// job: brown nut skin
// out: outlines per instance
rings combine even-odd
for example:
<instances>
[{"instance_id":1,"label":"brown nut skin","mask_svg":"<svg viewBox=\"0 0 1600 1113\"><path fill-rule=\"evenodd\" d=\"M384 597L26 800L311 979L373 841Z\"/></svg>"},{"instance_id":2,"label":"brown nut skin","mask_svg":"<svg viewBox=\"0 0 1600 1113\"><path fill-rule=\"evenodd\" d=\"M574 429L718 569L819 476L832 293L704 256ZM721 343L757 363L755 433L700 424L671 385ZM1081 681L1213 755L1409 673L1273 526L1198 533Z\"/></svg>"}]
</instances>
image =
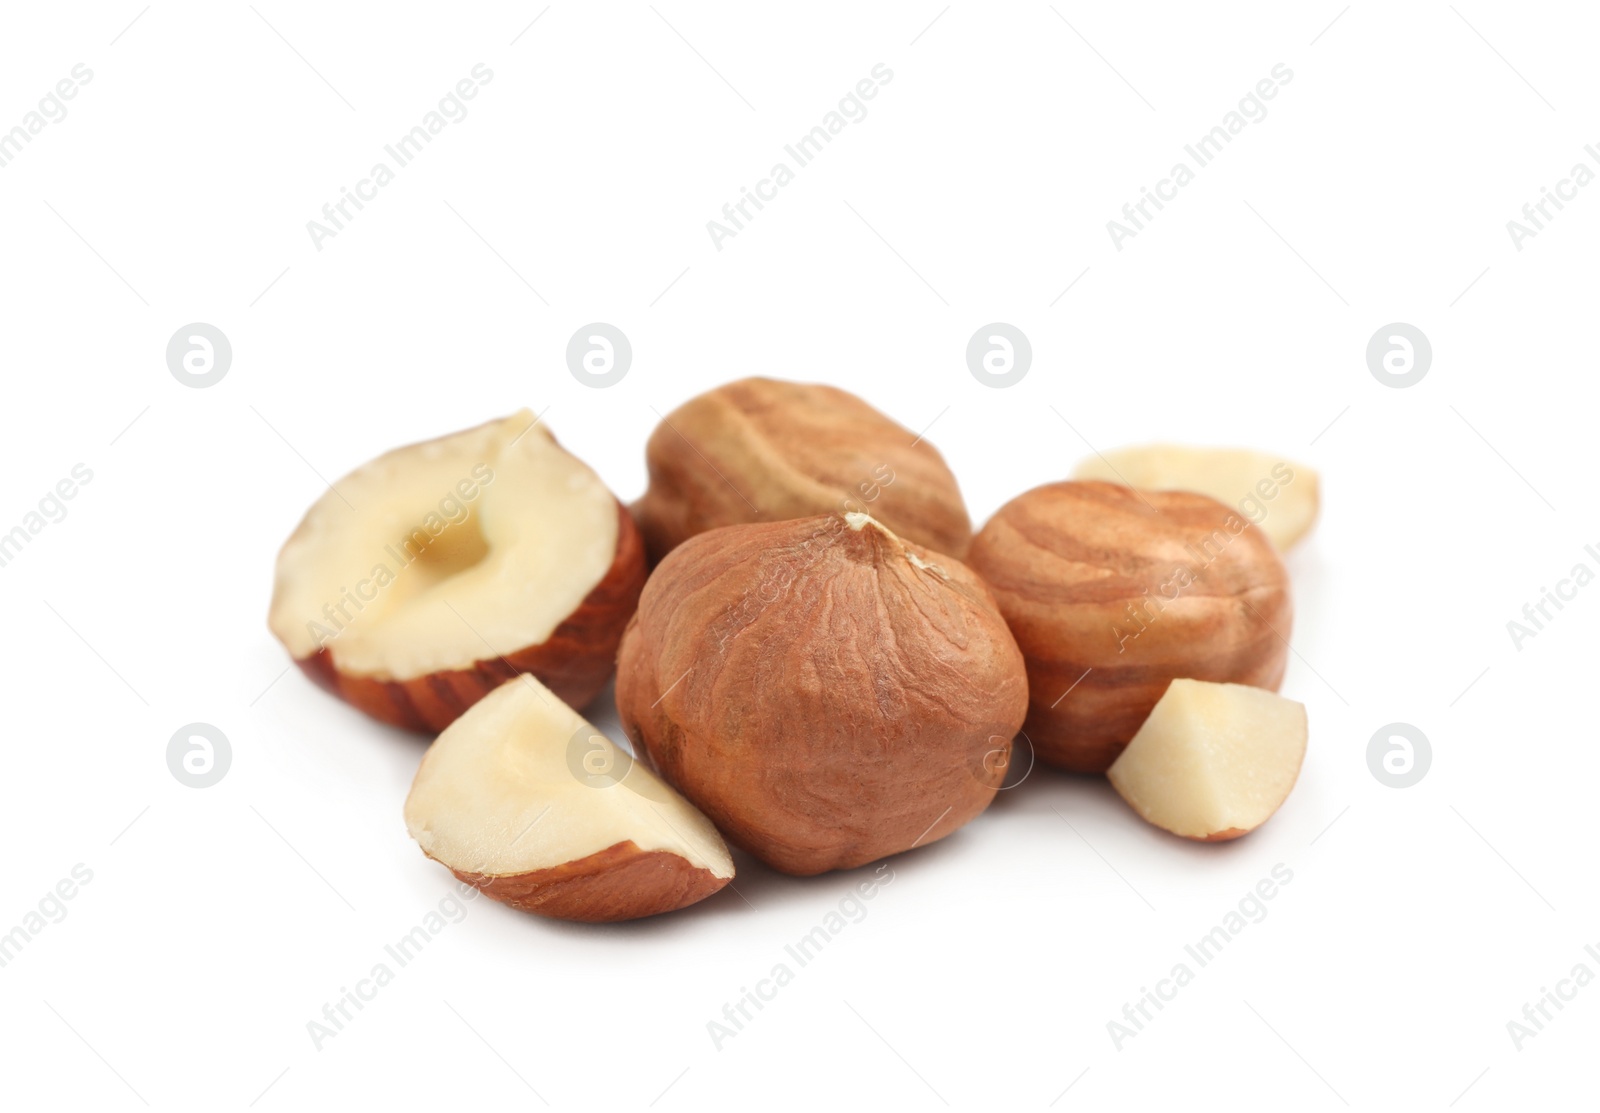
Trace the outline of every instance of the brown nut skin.
<instances>
[{"instance_id":1,"label":"brown nut skin","mask_svg":"<svg viewBox=\"0 0 1600 1113\"><path fill-rule=\"evenodd\" d=\"M444 670L401 681L340 673L328 648L295 662L306 675L321 687L383 723L418 732L438 733L499 685L522 673L532 673L563 701L574 708L583 708L601 692L611 677L622 631L634 611L648 573L641 537L627 509L618 503L619 526L616 554L610 568L573 614L563 621L546 641L504 655L480 659L470 669Z\"/></svg>"},{"instance_id":2,"label":"brown nut skin","mask_svg":"<svg viewBox=\"0 0 1600 1113\"><path fill-rule=\"evenodd\" d=\"M971 523L955 478L937 450L854 395L829 386L750 378L730 383L692 399L666 416L647 442L648 490L632 507L653 564L695 534L730 524L773 521L849 511L869 513L903 538L946 555L963 558L972 537Z\"/></svg>"},{"instance_id":3,"label":"brown nut skin","mask_svg":"<svg viewBox=\"0 0 1600 1113\"><path fill-rule=\"evenodd\" d=\"M865 515L827 515L792 521L728 527L696 536L674 550L652 574L621 645L616 695L622 726L663 777L708 815L723 835L778 870L798 876L851 868L943 838L988 807L1001 782L1012 740L1026 713L1027 693L1022 657L987 589L965 565L894 536Z\"/></svg>"},{"instance_id":4,"label":"brown nut skin","mask_svg":"<svg viewBox=\"0 0 1600 1113\"><path fill-rule=\"evenodd\" d=\"M1175 677L1278 688L1284 675L1292 620L1288 575L1268 537L1234 510L1206 496L1181 491L1143 492L1103 482L1061 482L1032 489L1003 506L975 537L968 561L990 586L1025 656L1032 700L1024 730L1040 760L1073 772L1104 772L1115 761Z\"/></svg>"},{"instance_id":5,"label":"brown nut skin","mask_svg":"<svg viewBox=\"0 0 1600 1113\"><path fill-rule=\"evenodd\" d=\"M590 923L610 923L646 917L685 908L722 889L732 878L719 878L707 869L697 868L677 854L664 851L643 851L629 839L569 864L515 875L483 875L451 869L456 877L497 901L517 909L553 918Z\"/></svg>"}]
</instances>

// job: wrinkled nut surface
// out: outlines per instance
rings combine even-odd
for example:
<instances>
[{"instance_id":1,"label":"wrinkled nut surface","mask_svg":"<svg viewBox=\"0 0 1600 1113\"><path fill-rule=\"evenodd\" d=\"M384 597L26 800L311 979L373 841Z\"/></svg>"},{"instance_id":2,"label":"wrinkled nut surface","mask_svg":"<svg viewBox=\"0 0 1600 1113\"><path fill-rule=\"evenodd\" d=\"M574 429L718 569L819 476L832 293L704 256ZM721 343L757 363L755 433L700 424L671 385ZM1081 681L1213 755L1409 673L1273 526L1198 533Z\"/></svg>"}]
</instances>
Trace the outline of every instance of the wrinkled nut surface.
<instances>
[{"instance_id":1,"label":"wrinkled nut surface","mask_svg":"<svg viewBox=\"0 0 1600 1113\"><path fill-rule=\"evenodd\" d=\"M1184 677L1277 689L1285 668L1292 616L1287 574L1270 540L1233 510L1206 496L1187 492L1139 492L1125 486L1095 482L1063 482L1035 488L1004 505L975 537L968 563L987 581L1026 658L1031 698L1025 730L1040 760L1076 772L1102 772L1109 768L1175 678Z\"/></svg>"},{"instance_id":2,"label":"wrinkled nut surface","mask_svg":"<svg viewBox=\"0 0 1600 1113\"><path fill-rule=\"evenodd\" d=\"M829 386L749 378L706 392L669 413L646 445L650 487L632 508L653 563L694 535L725 525L793 519L825 513L868 512L905 539L947 555L963 557L971 539L971 523L955 479L938 451L852 394Z\"/></svg>"},{"instance_id":3,"label":"wrinkled nut surface","mask_svg":"<svg viewBox=\"0 0 1600 1113\"><path fill-rule=\"evenodd\" d=\"M726 528L699 535L674 550L653 573L620 651L616 701L623 726L666 778L706 813L729 839L781 871L802 875L849 868L941 839L987 807L1004 778L1006 755L1027 708L1023 659L987 589L965 565L901 539L867 515L849 514Z\"/></svg>"},{"instance_id":4,"label":"wrinkled nut surface","mask_svg":"<svg viewBox=\"0 0 1600 1113\"><path fill-rule=\"evenodd\" d=\"M1264 530L1280 552L1286 551L1312 528L1318 515L1320 499L1318 474L1307 466L1252 450L1156 444L1115 450L1088 458L1076 469L1075 478L1126 484L1144 490L1185 490L1204 494L1237 509L1240 515Z\"/></svg>"},{"instance_id":5,"label":"wrinkled nut surface","mask_svg":"<svg viewBox=\"0 0 1600 1113\"><path fill-rule=\"evenodd\" d=\"M545 916L589 922L626 920L679 909L720 890L735 874L725 843L703 814L618 748L533 678L524 675L489 693L442 733L425 755L403 809L408 830L426 854L496 901ZM584 776L598 758L609 769L626 770L618 779Z\"/></svg>"},{"instance_id":6,"label":"wrinkled nut surface","mask_svg":"<svg viewBox=\"0 0 1600 1113\"><path fill-rule=\"evenodd\" d=\"M1200 841L1227 841L1251 832L1272 816L1287 799L1302 766L1307 744L1307 720L1304 705L1259 688L1176 679L1108 773L1109 780L1131 807L1149 822L1172 833Z\"/></svg>"},{"instance_id":7,"label":"wrinkled nut surface","mask_svg":"<svg viewBox=\"0 0 1600 1113\"><path fill-rule=\"evenodd\" d=\"M386 453L343 478L312 506L279 555L268 625L304 672L337 696L388 724L419 731L439 731L509 677L531 672L569 703L583 707L603 689L613 670L616 649L647 575L643 546L631 517L591 469L560 447L533 414L526 411L499 421Z\"/></svg>"}]
</instances>

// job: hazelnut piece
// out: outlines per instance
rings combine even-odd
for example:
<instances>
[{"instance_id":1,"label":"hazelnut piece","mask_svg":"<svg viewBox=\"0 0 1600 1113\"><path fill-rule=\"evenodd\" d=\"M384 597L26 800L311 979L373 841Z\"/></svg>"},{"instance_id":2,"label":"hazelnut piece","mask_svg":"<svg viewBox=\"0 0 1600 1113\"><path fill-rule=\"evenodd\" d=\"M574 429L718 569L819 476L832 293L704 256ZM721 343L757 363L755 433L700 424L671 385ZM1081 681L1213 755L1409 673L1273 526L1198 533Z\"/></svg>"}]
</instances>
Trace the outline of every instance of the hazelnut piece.
<instances>
[{"instance_id":1,"label":"hazelnut piece","mask_svg":"<svg viewBox=\"0 0 1600 1113\"><path fill-rule=\"evenodd\" d=\"M1172 681L1162 698L1107 774L1113 786L1138 814L1154 825L1182 837L1205 842L1229 841L1255 830L1281 807L1295 784L1305 756L1308 732L1304 705L1251 686L1209 683L1179 678Z\"/></svg>"},{"instance_id":2,"label":"hazelnut piece","mask_svg":"<svg viewBox=\"0 0 1600 1113\"><path fill-rule=\"evenodd\" d=\"M1154 444L1099 453L1080 463L1073 478L1120 483L1144 490L1187 490L1205 494L1231 505L1266 532L1280 552L1286 552L1310 530L1317 519L1320 499L1318 474L1310 468L1272 455L1243 449L1193 447L1167 444Z\"/></svg>"},{"instance_id":3,"label":"hazelnut piece","mask_svg":"<svg viewBox=\"0 0 1600 1113\"><path fill-rule=\"evenodd\" d=\"M510 677L529 672L574 707L593 701L609 680L622 630L631 616L647 572L642 542L629 514L592 469L563 449L530 411L386 453L347 475L315 502L279 553L268 625L302 670L318 684L383 723L437 733Z\"/></svg>"},{"instance_id":4,"label":"hazelnut piece","mask_svg":"<svg viewBox=\"0 0 1600 1113\"><path fill-rule=\"evenodd\" d=\"M706 818L669 787L625 754L529 673L492 690L443 731L424 756L403 809L408 831L427 855L494 900L544 916L587 922L613 922L677 910L717 892L731 881L735 870L724 842ZM594 768L619 771L615 777L587 776Z\"/></svg>"}]
</instances>

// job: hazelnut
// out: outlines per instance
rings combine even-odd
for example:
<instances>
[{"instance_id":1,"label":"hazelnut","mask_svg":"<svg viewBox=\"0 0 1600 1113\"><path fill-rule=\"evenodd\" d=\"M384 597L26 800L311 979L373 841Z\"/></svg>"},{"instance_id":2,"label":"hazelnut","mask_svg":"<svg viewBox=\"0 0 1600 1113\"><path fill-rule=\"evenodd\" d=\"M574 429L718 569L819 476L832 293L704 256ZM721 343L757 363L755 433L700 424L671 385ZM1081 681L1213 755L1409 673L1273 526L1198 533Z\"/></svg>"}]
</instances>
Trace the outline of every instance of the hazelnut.
<instances>
[{"instance_id":1,"label":"hazelnut","mask_svg":"<svg viewBox=\"0 0 1600 1113\"><path fill-rule=\"evenodd\" d=\"M1107 774L1112 785L1137 813L1154 825L1182 837L1205 842L1229 841L1254 831L1281 807L1297 780L1307 748L1308 729L1304 705L1256 687L1175 679Z\"/></svg>"},{"instance_id":2,"label":"hazelnut","mask_svg":"<svg viewBox=\"0 0 1600 1113\"><path fill-rule=\"evenodd\" d=\"M403 809L407 828L424 853L491 898L538 915L588 922L608 922L652 915L685 907L721 890L735 874L725 843L706 818L645 768L627 761L622 751L529 674L494 689L445 729L424 756ZM615 780L584 777L580 757L626 771Z\"/></svg>"},{"instance_id":3,"label":"hazelnut","mask_svg":"<svg viewBox=\"0 0 1600 1113\"><path fill-rule=\"evenodd\" d=\"M937 449L851 394L832 387L749 377L698 396L666 415L646 445L650 487L632 508L652 563L697 533L726 525L791 519L832 512L867 512L907 540L942 553L962 558L971 540L971 524L955 479Z\"/></svg>"},{"instance_id":4,"label":"hazelnut","mask_svg":"<svg viewBox=\"0 0 1600 1113\"><path fill-rule=\"evenodd\" d=\"M969 554L970 565L988 582L1026 658L1031 698L1025 731L1040 760L1074 771L1103 772L1109 768L1176 677L1277 689L1284 674L1292 615L1287 574L1268 536L1233 510L1204 495L1181 491L1145 492L1103 482L1063 482L1037 487L1004 505L977 535Z\"/></svg>"},{"instance_id":5,"label":"hazelnut","mask_svg":"<svg viewBox=\"0 0 1600 1113\"><path fill-rule=\"evenodd\" d=\"M1202 493L1239 508L1240 514L1264 530L1280 552L1286 552L1312 528L1319 514L1319 476L1310 468L1269 454L1242 449L1191 447L1164 443L1100 452L1081 463L1074 473L1075 479L1114 482L1145 490L1186 490Z\"/></svg>"},{"instance_id":6,"label":"hazelnut","mask_svg":"<svg viewBox=\"0 0 1600 1113\"><path fill-rule=\"evenodd\" d=\"M968 567L899 537L869 515L852 513L719 529L693 537L669 554L651 576L621 643L616 694L620 720L637 748L732 841L780 871L800 875L850 868L945 837L982 811L994 797L1028 700L1022 656L989 592Z\"/></svg>"},{"instance_id":7,"label":"hazelnut","mask_svg":"<svg viewBox=\"0 0 1600 1113\"><path fill-rule=\"evenodd\" d=\"M303 672L320 685L376 719L404 728L437 733L508 678L530 672L574 707L586 705L604 688L613 671L616 649L647 575L643 545L630 516L593 470L563 449L531 412L385 453L343 478L311 507L278 556L268 625Z\"/></svg>"}]
</instances>

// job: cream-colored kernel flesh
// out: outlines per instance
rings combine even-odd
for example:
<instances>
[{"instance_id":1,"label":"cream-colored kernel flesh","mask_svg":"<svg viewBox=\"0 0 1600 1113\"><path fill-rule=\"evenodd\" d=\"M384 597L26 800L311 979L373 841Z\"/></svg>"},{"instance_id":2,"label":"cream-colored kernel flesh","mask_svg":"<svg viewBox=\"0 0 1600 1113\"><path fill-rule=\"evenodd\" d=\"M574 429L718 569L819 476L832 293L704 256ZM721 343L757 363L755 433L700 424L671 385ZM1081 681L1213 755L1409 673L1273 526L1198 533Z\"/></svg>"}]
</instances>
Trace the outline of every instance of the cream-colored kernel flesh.
<instances>
[{"instance_id":1,"label":"cream-colored kernel flesh","mask_svg":"<svg viewBox=\"0 0 1600 1113\"><path fill-rule=\"evenodd\" d=\"M1078 466L1074 478L1107 481L1145 490L1187 490L1207 495L1240 512L1241 516L1258 524L1280 552L1287 550L1311 529L1318 515L1320 495L1318 474L1304 465L1252 450L1156 444L1119 449L1089 457Z\"/></svg>"},{"instance_id":2,"label":"cream-colored kernel flesh","mask_svg":"<svg viewBox=\"0 0 1600 1113\"><path fill-rule=\"evenodd\" d=\"M408 831L425 852L456 871L491 876L512 876L568 864L628 840L644 851L669 851L723 879L735 872L727 847L709 820L688 801L620 749L530 675L522 676L497 688L448 727L430 747L416 775L403 811ZM596 785L584 770L627 770L616 783Z\"/></svg>"},{"instance_id":3,"label":"cream-colored kernel flesh","mask_svg":"<svg viewBox=\"0 0 1600 1113\"><path fill-rule=\"evenodd\" d=\"M542 644L604 578L615 557L619 529L617 502L594 471L558 446L534 415L525 411L509 418L385 454L355 470L317 500L279 555L269 626L297 660L327 647L339 672L385 680L408 680Z\"/></svg>"},{"instance_id":4,"label":"cream-colored kernel flesh","mask_svg":"<svg viewBox=\"0 0 1600 1113\"><path fill-rule=\"evenodd\" d=\"M1175 679L1108 773L1111 783L1138 813L1155 825L1179 835L1199 839L1254 830L1284 803L1298 776L1307 744L1307 722L1303 705L1266 690L1247 686Z\"/></svg>"}]
</instances>

